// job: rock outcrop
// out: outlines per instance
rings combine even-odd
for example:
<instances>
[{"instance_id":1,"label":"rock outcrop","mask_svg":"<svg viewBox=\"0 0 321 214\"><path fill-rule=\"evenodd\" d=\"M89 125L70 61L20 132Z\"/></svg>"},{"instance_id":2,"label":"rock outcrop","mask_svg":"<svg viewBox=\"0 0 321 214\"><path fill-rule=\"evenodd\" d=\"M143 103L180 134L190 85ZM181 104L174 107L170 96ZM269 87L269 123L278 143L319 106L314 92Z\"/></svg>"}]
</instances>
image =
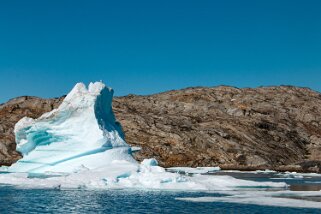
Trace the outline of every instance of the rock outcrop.
<instances>
[{"instance_id":1,"label":"rock outcrop","mask_svg":"<svg viewBox=\"0 0 321 214\"><path fill-rule=\"evenodd\" d=\"M321 94L306 88L300 88L288 86L272 87L264 87L253 89L248 88L240 89L231 87L222 86L211 88L190 88L146 96L129 95L124 97L118 97L114 99L113 107L117 118L122 125L126 136L126 140L130 145L142 147L142 151L136 153L136 158L140 160L154 156L162 166L220 166L224 169L242 169L246 170L269 169L311 172L321 172ZM14 124L23 116L36 117L57 107L61 102L63 98L49 99L42 99L34 97L20 97L0 106L0 164L8 166L20 157L15 150L13 131Z\"/></svg>"}]
</instances>

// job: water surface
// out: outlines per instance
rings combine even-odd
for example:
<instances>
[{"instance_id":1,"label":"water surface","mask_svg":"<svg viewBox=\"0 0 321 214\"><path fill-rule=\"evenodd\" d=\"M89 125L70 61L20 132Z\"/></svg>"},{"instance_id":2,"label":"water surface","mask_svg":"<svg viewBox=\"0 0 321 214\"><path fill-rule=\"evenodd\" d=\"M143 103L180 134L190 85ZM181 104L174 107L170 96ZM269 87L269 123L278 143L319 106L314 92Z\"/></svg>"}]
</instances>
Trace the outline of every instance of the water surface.
<instances>
[{"instance_id":1,"label":"water surface","mask_svg":"<svg viewBox=\"0 0 321 214\"><path fill-rule=\"evenodd\" d=\"M269 214L274 213L321 213L321 209L295 208L253 205L236 203L214 202L195 202L176 200L180 198L217 197L222 197L227 196L221 193L201 192L183 192L161 191L123 190L65 190L43 189L23 189L10 186L0 186L0 213L155 213L238 213L265 213ZM218 172L217 174L227 174L237 178L259 181L266 181L285 182L290 185L289 190L294 191L320 191L321 177L315 176L308 176L290 175L275 173L255 173L233 172ZM321 202L320 197L288 196L285 195L284 198L288 197L303 200Z\"/></svg>"}]
</instances>

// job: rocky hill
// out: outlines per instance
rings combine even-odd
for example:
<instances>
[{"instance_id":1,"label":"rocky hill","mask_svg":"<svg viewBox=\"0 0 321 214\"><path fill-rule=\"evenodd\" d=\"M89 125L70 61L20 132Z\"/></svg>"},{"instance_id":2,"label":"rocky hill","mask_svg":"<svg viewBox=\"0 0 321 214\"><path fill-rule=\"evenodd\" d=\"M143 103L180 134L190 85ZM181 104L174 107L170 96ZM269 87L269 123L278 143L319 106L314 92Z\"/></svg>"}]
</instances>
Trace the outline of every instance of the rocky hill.
<instances>
[{"instance_id":1,"label":"rocky hill","mask_svg":"<svg viewBox=\"0 0 321 214\"><path fill-rule=\"evenodd\" d=\"M311 172L321 172L321 94L306 88L300 88L288 86L272 87L264 87L253 89L248 88L240 89L231 87L222 86L211 88L190 88L146 96L131 95L123 97L115 97L113 107L117 118L122 125L125 133L127 142L134 146L138 146L143 149L135 155L138 160L146 158L155 157L162 166L220 166L225 169L253 170L258 169L269 169ZM15 150L15 145L13 131L14 125L22 116L36 117L57 107L64 98L44 99L33 97L20 97L0 105L0 164L9 165L21 157Z\"/></svg>"}]
</instances>

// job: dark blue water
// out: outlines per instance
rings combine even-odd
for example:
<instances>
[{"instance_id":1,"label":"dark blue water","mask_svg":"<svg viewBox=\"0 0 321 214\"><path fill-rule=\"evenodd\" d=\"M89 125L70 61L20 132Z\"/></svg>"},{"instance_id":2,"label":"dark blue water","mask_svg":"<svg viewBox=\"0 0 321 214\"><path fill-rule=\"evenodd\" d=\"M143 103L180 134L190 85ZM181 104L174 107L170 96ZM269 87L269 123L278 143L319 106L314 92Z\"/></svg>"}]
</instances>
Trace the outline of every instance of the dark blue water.
<instances>
[{"instance_id":1,"label":"dark blue water","mask_svg":"<svg viewBox=\"0 0 321 214\"><path fill-rule=\"evenodd\" d=\"M213 202L208 203L204 202L190 202L177 200L174 198L197 197L202 197L207 196L218 197L223 196L216 193L192 192L149 191L144 191L106 190L102 191L84 190L60 190L38 189L23 189L10 186L0 186L0 214L5 213L154 213L218 213L266 213L270 214L279 213L321 213L321 209L313 209L291 208L251 205L231 203ZM271 180L274 178L281 178L276 173L264 174L220 172L218 174L227 174L237 178L258 181L266 181L285 182L291 185L290 190L295 191L321 191L321 177L305 177L302 179L291 179ZM315 201L321 201L318 197Z\"/></svg>"},{"instance_id":2,"label":"dark blue water","mask_svg":"<svg viewBox=\"0 0 321 214\"><path fill-rule=\"evenodd\" d=\"M191 197L214 196L220 195L211 193L179 192L149 191L100 191L78 190L46 190L18 189L11 187L3 187L0 187L0 213L195 213L259 213L266 213L270 214L277 213L321 213L321 210L315 209L309 209L287 208L261 206L227 203L197 203L174 200L178 197Z\"/></svg>"}]
</instances>

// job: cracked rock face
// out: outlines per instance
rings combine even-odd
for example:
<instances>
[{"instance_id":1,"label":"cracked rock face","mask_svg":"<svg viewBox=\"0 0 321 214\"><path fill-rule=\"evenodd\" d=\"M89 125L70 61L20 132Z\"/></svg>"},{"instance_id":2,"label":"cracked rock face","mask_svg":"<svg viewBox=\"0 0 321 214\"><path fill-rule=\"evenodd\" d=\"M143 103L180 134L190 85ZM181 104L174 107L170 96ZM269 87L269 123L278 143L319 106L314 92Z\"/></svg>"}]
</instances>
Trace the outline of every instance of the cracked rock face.
<instances>
[{"instance_id":1,"label":"cracked rock face","mask_svg":"<svg viewBox=\"0 0 321 214\"><path fill-rule=\"evenodd\" d=\"M155 157L162 166L220 166L224 169L265 169L288 170L311 172L319 172L321 165L321 94L306 88L299 88L287 86L275 87L265 87L254 89L240 89L229 87L222 86L213 88L190 88L147 96L140 96L132 95L114 98L113 108L117 118L122 125L126 136L126 140L130 145L142 147L142 151L136 154L136 159L141 160L145 158ZM0 164L8 166L20 157L15 150L13 131L14 124L20 119L25 116L36 118L58 106L64 98L48 99L42 99L34 97L20 97L0 106Z\"/></svg>"}]
</instances>

